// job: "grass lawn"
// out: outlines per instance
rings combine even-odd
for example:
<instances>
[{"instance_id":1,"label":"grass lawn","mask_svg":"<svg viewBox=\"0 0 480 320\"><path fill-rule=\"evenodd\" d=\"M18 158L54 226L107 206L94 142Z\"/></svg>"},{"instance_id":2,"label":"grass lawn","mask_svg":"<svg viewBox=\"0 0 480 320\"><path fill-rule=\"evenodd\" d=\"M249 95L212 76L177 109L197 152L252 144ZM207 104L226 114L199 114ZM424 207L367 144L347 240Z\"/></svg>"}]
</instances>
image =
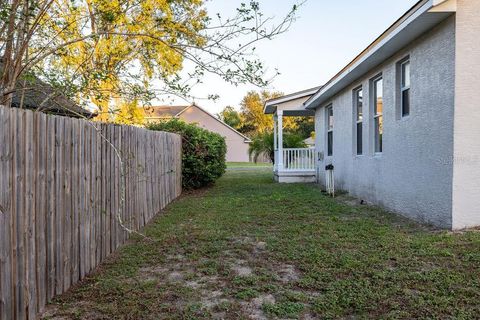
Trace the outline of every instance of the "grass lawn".
<instances>
[{"instance_id":1,"label":"grass lawn","mask_svg":"<svg viewBox=\"0 0 480 320\"><path fill-rule=\"evenodd\" d=\"M249 162L228 162L227 164L227 168L236 168L255 167L255 168L262 167L272 167L272 164L270 163L265 163L257 162L259 163Z\"/></svg>"},{"instance_id":2,"label":"grass lawn","mask_svg":"<svg viewBox=\"0 0 480 320\"><path fill-rule=\"evenodd\" d=\"M320 319L338 318L357 319L386 318L390 319L435 318L474 319L480 316L480 232L451 233L422 227L373 207L355 205L350 201L328 198L314 185L286 185L272 183L272 171L268 168L230 170L212 189L185 195L172 204L144 231L150 239L136 237L83 283L57 299L47 309L44 318L113 319L248 319L283 318Z\"/></svg>"}]
</instances>

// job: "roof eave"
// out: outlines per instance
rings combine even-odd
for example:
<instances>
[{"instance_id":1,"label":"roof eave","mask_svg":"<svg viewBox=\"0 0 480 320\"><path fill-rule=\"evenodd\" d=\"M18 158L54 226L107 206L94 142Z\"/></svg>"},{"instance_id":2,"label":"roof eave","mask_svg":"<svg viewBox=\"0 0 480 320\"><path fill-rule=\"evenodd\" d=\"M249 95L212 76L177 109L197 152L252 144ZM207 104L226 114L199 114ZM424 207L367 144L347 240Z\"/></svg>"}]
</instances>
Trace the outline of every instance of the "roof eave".
<instances>
[{"instance_id":1,"label":"roof eave","mask_svg":"<svg viewBox=\"0 0 480 320\"><path fill-rule=\"evenodd\" d=\"M328 102L336 94L371 70L376 67L414 40L452 14L452 11L440 12L432 12L431 10L434 6L433 0L423 0L418 3L387 30L351 62L306 101L304 103L306 109L315 109Z\"/></svg>"},{"instance_id":2,"label":"roof eave","mask_svg":"<svg viewBox=\"0 0 480 320\"><path fill-rule=\"evenodd\" d=\"M318 91L321 87L315 87L310 89L304 90L286 95L276 98L268 100L265 102L263 110L264 114L272 114L276 112L277 106L279 104L291 101L292 100L299 99L305 97L310 96Z\"/></svg>"}]
</instances>

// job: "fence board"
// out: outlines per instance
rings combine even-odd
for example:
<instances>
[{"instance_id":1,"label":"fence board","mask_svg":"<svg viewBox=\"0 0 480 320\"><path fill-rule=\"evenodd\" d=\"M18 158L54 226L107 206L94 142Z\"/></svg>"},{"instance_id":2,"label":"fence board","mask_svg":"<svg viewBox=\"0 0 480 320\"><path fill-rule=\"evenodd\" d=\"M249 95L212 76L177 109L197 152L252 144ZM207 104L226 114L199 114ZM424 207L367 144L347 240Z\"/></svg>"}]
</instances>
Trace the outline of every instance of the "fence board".
<instances>
[{"instance_id":1,"label":"fence board","mask_svg":"<svg viewBox=\"0 0 480 320\"><path fill-rule=\"evenodd\" d=\"M95 183L95 152L96 148L94 138L94 131L93 127L86 123L86 127L88 146L88 157L87 161L89 164L88 173L87 171L86 179L88 182L88 197L87 202L89 214L90 223L89 246L89 263L87 272L89 272L94 268L95 264L95 243L96 235L95 212L94 205Z\"/></svg>"},{"instance_id":2,"label":"fence board","mask_svg":"<svg viewBox=\"0 0 480 320\"><path fill-rule=\"evenodd\" d=\"M61 294L63 291L63 262L64 250L62 245L63 241L63 229L65 209L64 210L63 203L65 198L63 193L64 185L63 177L64 171L64 158L65 142L64 121L59 117L55 117L55 153L56 163L55 186L55 194L54 198L55 210L55 239L54 237L55 245L55 294Z\"/></svg>"},{"instance_id":3,"label":"fence board","mask_svg":"<svg viewBox=\"0 0 480 320\"><path fill-rule=\"evenodd\" d=\"M36 238L35 229L36 217L34 195L35 182L34 151L35 138L34 125L34 114L30 112L25 112L25 149L26 147L24 175L25 179L24 185L25 185L24 213L25 213L23 230L25 245L25 289L27 297L26 300L26 313L31 320L35 317L36 304L37 300L36 283L35 238Z\"/></svg>"},{"instance_id":4,"label":"fence board","mask_svg":"<svg viewBox=\"0 0 480 320\"><path fill-rule=\"evenodd\" d=\"M110 126L104 125L105 135L107 141L107 145L105 145L105 159L107 159L104 165L106 174L105 175L105 195L106 199L105 210L106 223L105 221L107 239L106 244L106 250L105 255L109 255L111 252L111 231L112 227L111 208L111 195L112 191L111 182L111 176L112 168L111 164L112 160L111 153L112 155L111 138L111 133ZM110 183L110 186L106 185Z\"/></svg>"},{"instance_id":5,"label":"fence board","mask_svg":"<svg viewBox=\"0 0 480 320\"><path fill-rule=\"evenodd\" d=\"M15 239L14 250L14 274L15 315L18 319L26 317L25 310L25 301L26 297L25 286L25 267L24 256L26 252L24 246L24 236L25 232L24 225L24 201L25 197L24 182L25 156L26 152L25 135L24 112L20 111L15 114L14 153L14 166L13 170L14 180L14 191L12 194L13 201L15 202L14 211L15 221L13 225L15 229L14 234ZM19 195L15 197L14 194Z\"/></svg>"},{"instance_id":6,"label":"fence board","mask_svg":"<svg viewBox=\"0 0 480 320\"><path fill-rule=\"evenodd\" d=\"M113 178L114 185L113 192L113 212L112 212L114 224L114 233L113 231L114 246L112 250L116 250L119 245L119 237L121 233L121 227L117 217L119 213L120 208L119 204L120 198L119 194L120 192L120 174L121 174L119 165L120 161L117 151L120 150L121 146L120 126L113 126L113 143L115 147L113 151L113 169L114 167Z\"/></svg>"},{"instance_id":7,"label":"fence board","mask_svg":"<svg viewBox=\"0 0 480 320\"><path fill-rule=\"evenodd\" d=\"M107 223L107 194L108 196L107 190L108 186L107 185L107 179L108 175L107 168L107 163L110 161L107 157L107 142L102 144L102 150L101 159L105 159L105 161L101 161L102 171L101 177L102 199L101 198L102 204L101 208L102 216L102 223L101 221L102 229L102 260L106 258L107 254L107 248L109 244L108 232ZM107 134L105 129L106 125L102 124L101 127L102 137L102 141L107 139L106 133Z\"/></svg>"},{"instance_id":8,"label":"fence board","mask_svg":"<svg viewBox=\"0 0 480 320\"><path fill-rule=\"evenodd\" d=\"M0 319L9 319L13 318L13 302L12 273L11 265L12 261L12 254L10 245L12 217L11 205L12 181L11 170L12 160L10 147L12 138L11 129L11 123L10 119L11 115L6 109L0 109L0 144L3 148L0 148L0 181L3 181L0 185L0 270L3 270L0 273Z\"/></svg>"},{"instance_id":9,"label":"fence board","mask_svg":"<svg viewBox=\"0 0 480 320\"><path fill-rule=\"evenodd\" d=\"M138 147L139 142L138 140L137 131L133 131L132 136L133 140L133 144L131 146L133 151L131 155L132 157L132 165L130 169L132 172L133 189L132 196L133 208L137 208L138 198L138 185L139 187L138 178L138 151L139 145ZM140 229L140 211L138 211L136 215L133 217L134 221L134 225L135 229Z\"/></svg>"},{"instance_id":10,"label":"fence board","mask_svg":"<svg viewBox=\"0 0 480 320\"><path fill-rule=\"evenodd\" d=\"M41 306L45 305L47 296L46 283L46 218L47 207L46 180L46 117L44 114L38 113L35 119L35 132L36 142L34 145L36 160L35 166L36 166L35 202L36 222L36 238L35 242L36 260L36 283L38 295L38 304L37 309Z\"/></svg>"},{"instance_id":11,"label":"fence board","mask_svg":"<svg viewBox=\"0 0 480 320\"><path fill-rule=\"evenodd\" d=\"M63 291L66 291L70 286L71 282L71 278L74 272L71 265L73 253L73 243L72 239L75 235L75 226L73 225L72 212L73 210L72 205L73 203L72 188L77 188L78 182L74 180L74 175L72 171L73 164L72 163L73 159L72 142L72 131L75 130L75 126L76 122L74 122L70 119L65 119L65 128L64 135L65 133L64 160L64 182L63 190L65 199L64 203L65 217L65 222L63 226L63 237L64 255L62 263L64 271L63 272L64 277L63 284Z\"/></svg>"},{"instance_id":12,"label":"fence board","mask_svg":"<svg viewBox=\"0 0 480 320\"><path fill-rule=\"evenodd\" d=\"M56 138L55 140L56 135L55 128L56 122L55 117L46 117L47 128L46 129L46 151L47 155L46 162L46 172L47 178L46 180L47 184L46 189L48 193L48 197L46 199L47 210L46 227L46 239L47 251L46 249L47 277L46 283L47 289L47 300L50 301L55 294L56 264L55 256L56 252L55 248L56 229L55 220L56 205L55 201L56 189L56 168Z\"/></svg>"},{"instance_id":13,"label":"fence board","mask_svg":"<svg viewBox=\"0 0 480 320\"><path fill-rule=\"evenodd\" d=\"M100 133L101 128L97 123L95 126L95 132L94 136L96 149L96 168L95 173L96 177L95 186L96 187L95 194L95 211L96 233L95 245L96 255L96 266L102 261L102 240L103 236L102 223L102 218L103 214L102 209L102 164L102 139Z\"/></svg>"},{"instance_id":14,"label":"fence board","mask_svg":"<svg viewBox=\"0 0 480 320\"><path fill-rule=\"evenodd\" d=\"M158 185L157 172L158 168L153 165L153 170L155 170L155 173L151 178L152 178L152 193L153 195L158 194ZM151 149L153 160L154 161L156 157L157 152L156 148L155 137L151 135ZM153 210L154 214L156 214L160 211L159 208L159 199L153 199L152 203L153 205Z\"/></svg>"},{"instance_id":15,"label":"fence board","mask_svg":"<svg viewBox=\"0 0 480 320\"><path fill-rule=\"evenodd\" d=\"M67 136L72 139L76 139L78 146L77 148L73 148L69 153L71 156L71 161L69 164L71 167L70 173L72 182L69 191L71 197L70 202L71 209L70 222L71 227L69 228L70 236L66 236L71 242L69 246L70 250L70 259L67 263L66 268L70 268L69 278L65 280L69 285L68 281L75 282L80 278L80 266L79 256L83 254L80 250L85 240L82 235L84 225L82 201L83 194L80 167L83 146L84 144L79 121L72 122L71 132Z\"/></svg>"}]
</instances>

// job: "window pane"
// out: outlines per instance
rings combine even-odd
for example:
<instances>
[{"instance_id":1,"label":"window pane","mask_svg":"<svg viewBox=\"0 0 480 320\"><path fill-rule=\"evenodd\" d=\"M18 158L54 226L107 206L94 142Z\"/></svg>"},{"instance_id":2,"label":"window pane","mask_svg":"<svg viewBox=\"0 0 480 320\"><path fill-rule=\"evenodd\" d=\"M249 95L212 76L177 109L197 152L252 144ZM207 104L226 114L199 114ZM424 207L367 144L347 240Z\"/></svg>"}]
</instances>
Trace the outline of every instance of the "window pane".
<instances>
[{"instance_id":1,"label":"window pane","mask_svg":"<svg viewBox=\"0 0 480 320\"><path fill-rule=\"evenodd\" d=\"M374 111L375 115L382 114L383 112L383 79L378 79L380 80L375 81L375 106Z\"/></svg>"},{"instance_id":2,"label":"window pane","mask_svg":"<svg viewBox=\"0 0 480 320\"><path fill-rule=\"evenodd\" d=\"M363 152L363 143L362 126L363 128L362 123L357 123L357 128L356 132L357 142L356 149L357 147L357 155L361 155Z\"/></svg>"},{"instance_id":3,"label":"window pane","mask_svg":"<svg viewBox=\"0 0 480 320\"><path fill-rule=\"evenodd\" d=\"M327 151L328 152L327 154L328 156L332 156L333 154L333 132L331 131L329 131L327 135L328 142Z\"/></svg>"},{"instance_id":4,"label":"window pane","mask_svg":"<svg viewBox=\"0 0 480 320\"><path fill-rule=\"evenodd\" d=\"M361 89L356 92L356 107L357 121L362 121L363 117L363 90Z\"/></svg>"},{"instance_id":5,"label":"window pane","mask_svg":"<svg viewBox=\"0 0 480 320\"><path fill-rule=\"evenodd\" d=\"M410 85L410 62L408 61L402 64L402 87L409 87Z\"/></svg>"},{"instance_id":6,"label":"window pane","mask_svg":"<svg viewBox=\"0 0 480 320\"><path fill-rule=\"evenodd\" d=\"M328 123L328 128L329 130L333 129L333 108L331 107L327 109Z\"/></svg>"},{"instance_id":7,"label":"window pane","mask_svg":"<svg viewBox=\"0 0 480 320\"><path fill-rule=\"evenodd\" d=\"M383 150L383 117L381 116L375 118L375 152L382 152Z\"/></svg>"},{"instance_id":8,"label":"window pane","mask_svg":"<svg viewBox=\"0 0 480 320\"><path fill-rule=\"evenodd\" d=\"M402 91L402 116L406 116L409 115L410 111L410 97L409 93L410 89L406 89Z\"/></svg>"}]
</instances>

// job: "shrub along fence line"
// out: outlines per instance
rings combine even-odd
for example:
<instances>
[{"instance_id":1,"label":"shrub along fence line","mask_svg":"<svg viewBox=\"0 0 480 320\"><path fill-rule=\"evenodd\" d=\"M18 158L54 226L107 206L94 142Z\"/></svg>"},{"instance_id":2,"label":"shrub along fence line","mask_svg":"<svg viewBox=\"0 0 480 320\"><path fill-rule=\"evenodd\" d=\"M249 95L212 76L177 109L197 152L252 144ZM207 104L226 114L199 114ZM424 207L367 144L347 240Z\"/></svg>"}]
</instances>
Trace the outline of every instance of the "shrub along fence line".
<instances>
[{"instance_id":1,"label":"shrub along fence line","mask_svg":"<svg viewBox=\"0 0 480 320\"><path fill-rule=\"evenodd\" d=\"M168 121L162 121L148 125L149 130L164 131L179 134L182 138L182 145L183 149L182 160L182 187L185 189L198 189L209 185L213 183L225 173L226 167L225 161L227 149L225 138L219 134L207 130L199 127L195 124L190 124L178 119L172 119Z\"/></svg>"},{"instance_id":2,"label":"shrub along fence line","mask_svg":"<svg viewBox=\"0 0 480 320\"><path fill-rule=\"evenodd\" d=\"M56 295L64 292L102 262L106 257L127 240L128 234L118 221L133 230L139 230L156 214L181 193L181 138L177 134L150 131L135 127L96 123L12 108L0 107L0 320L15 319L34 319L46 304ZM121 206L122 186L125 187L125 203ZM118 160L113 144L123 159Z\"/></svg>"}]
</instances>

